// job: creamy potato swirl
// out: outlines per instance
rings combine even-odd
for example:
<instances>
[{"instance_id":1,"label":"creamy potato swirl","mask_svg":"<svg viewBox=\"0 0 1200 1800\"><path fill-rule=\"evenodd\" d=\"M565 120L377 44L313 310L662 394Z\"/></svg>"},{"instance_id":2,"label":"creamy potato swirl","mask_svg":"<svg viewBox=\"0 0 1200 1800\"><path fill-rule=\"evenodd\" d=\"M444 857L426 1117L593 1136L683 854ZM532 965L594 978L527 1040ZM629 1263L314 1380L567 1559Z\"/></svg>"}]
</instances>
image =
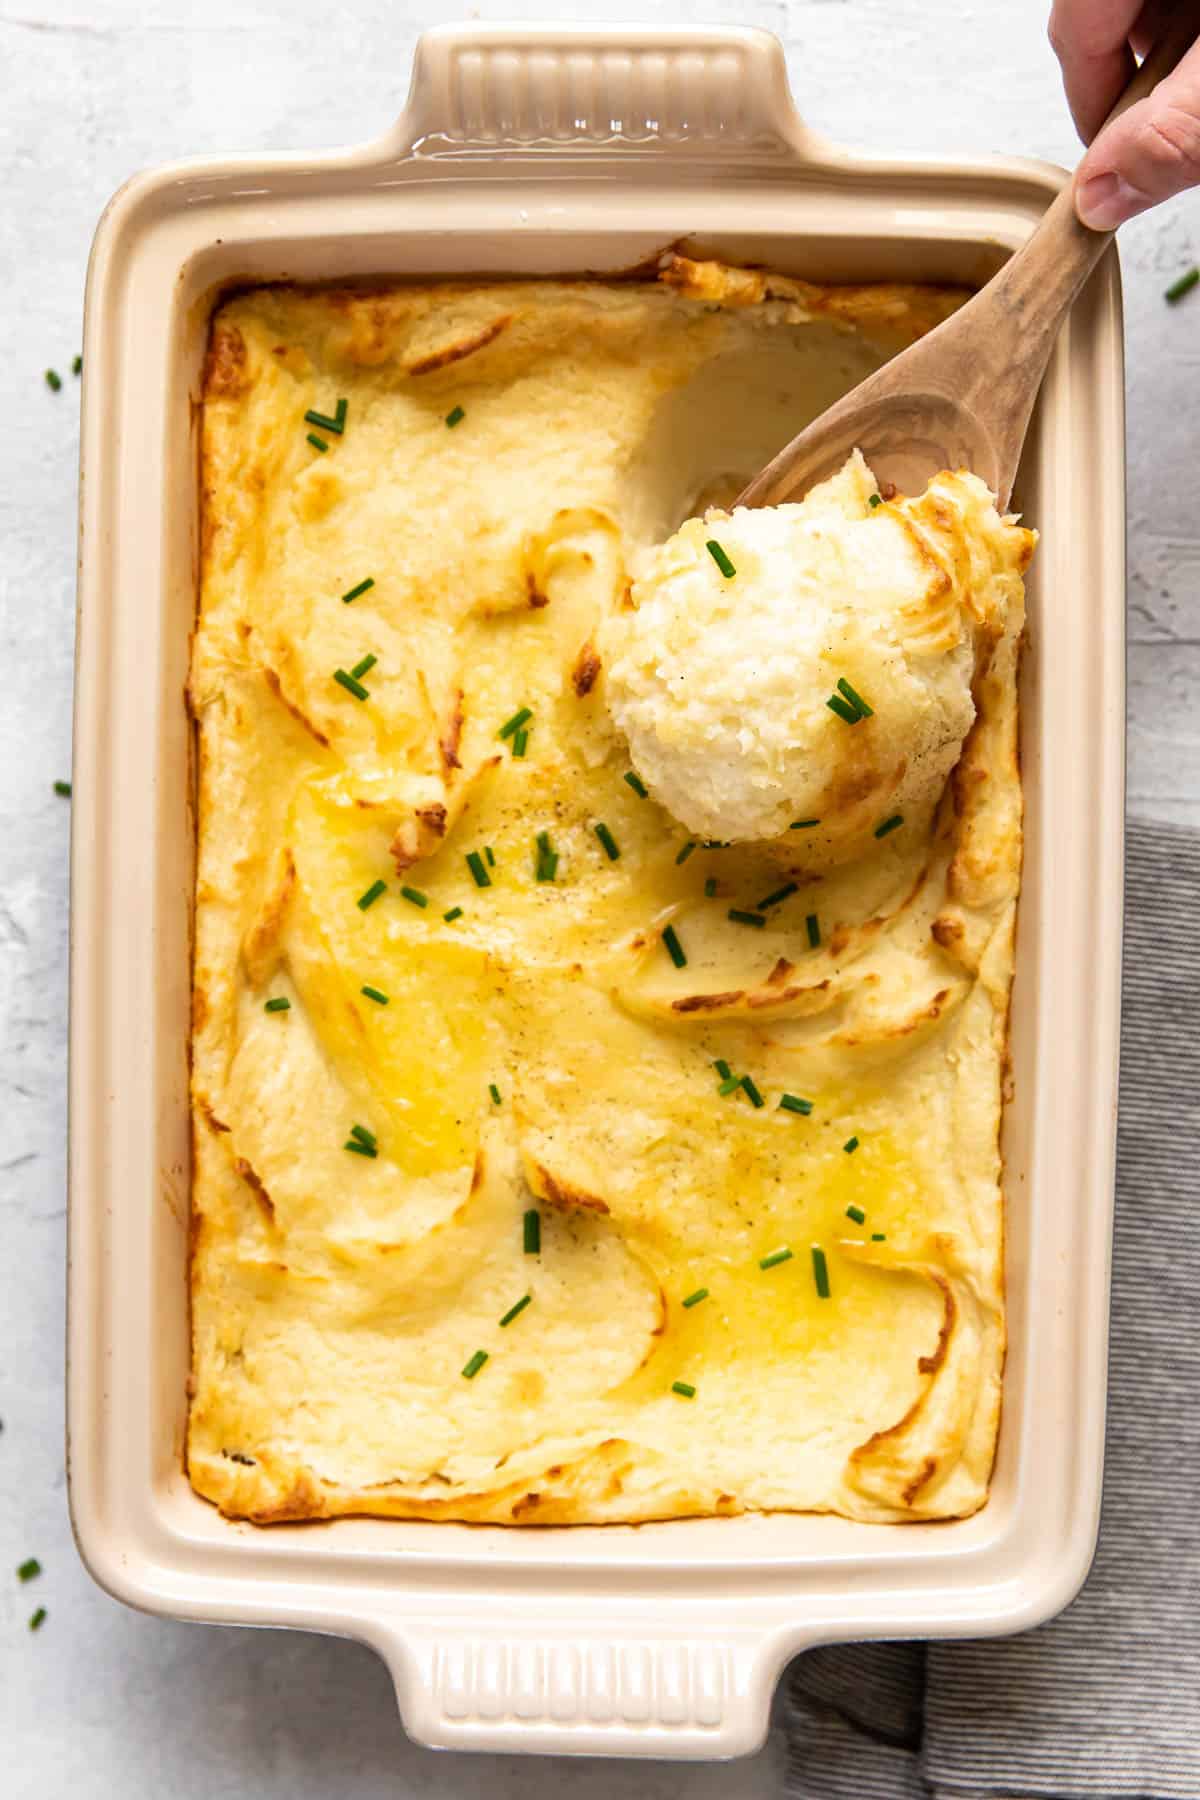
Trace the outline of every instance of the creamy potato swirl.
<instances>
[{"instance_id":1,"label":"creamy potato swirl","mask_svg":"<svg viewBox=\"0 0 1200 1800\"><path fill-rule=\"evenodd\" d=\"M964 298L936 289L832 288L668 256L655 279L244 292L215 312L202 401L202 589L189 694L200 738L194 1013L193 1364L187 1459L193 1486L229 1514L261 1522L356 1512L528 1524L602 1522L788 1507L891 1522L967 1514L985 1501L997 1426L1004 1341L999 1117L1022 826L1016 731L1019 596L973 677L974 726L937 805L834 868L815 870L799 850L699 843L639 787L605 701L602 628L626 603L635 555L707 505L720 505L803 421Z\"/></svg>"}]
</instances>

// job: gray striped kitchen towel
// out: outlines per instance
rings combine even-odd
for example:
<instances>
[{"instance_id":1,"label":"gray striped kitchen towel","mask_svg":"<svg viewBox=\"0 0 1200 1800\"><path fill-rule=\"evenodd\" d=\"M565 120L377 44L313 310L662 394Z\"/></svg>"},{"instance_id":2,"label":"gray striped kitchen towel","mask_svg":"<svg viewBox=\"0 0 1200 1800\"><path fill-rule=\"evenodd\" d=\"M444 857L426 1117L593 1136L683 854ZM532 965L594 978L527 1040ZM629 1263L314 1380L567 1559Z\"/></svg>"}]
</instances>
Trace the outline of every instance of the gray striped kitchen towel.
<instances>
[{"instance_id":1,"label":"gray striped kitchen towel","mask_svg":"<svg viewBox=\"0 0 1200 1800\"><path fill-rule=\"evenodd\" d=\"M1086 1587L1060 1619L1012 1639L918 1645L850 1645L809 1652L789 1672L784 1712L788 1741L787 1793L806 1800L1200 1800L1200 1200L1200 834L1148 822L1129 822L1117 1204L1105 1489L1099 1550Z\"/></svg>"}]
</instances>

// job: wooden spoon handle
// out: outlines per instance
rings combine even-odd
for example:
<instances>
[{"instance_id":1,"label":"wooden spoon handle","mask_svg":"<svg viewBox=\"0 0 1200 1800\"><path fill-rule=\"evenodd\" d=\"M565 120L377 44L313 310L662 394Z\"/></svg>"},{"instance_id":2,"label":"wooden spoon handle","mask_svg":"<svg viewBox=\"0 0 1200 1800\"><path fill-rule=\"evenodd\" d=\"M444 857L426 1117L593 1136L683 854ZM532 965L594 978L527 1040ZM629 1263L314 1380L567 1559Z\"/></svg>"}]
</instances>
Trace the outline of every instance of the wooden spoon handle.
<instances>
[{"instance_id":1,"label":"wooden spoon handle","mask_svg":"<svg viewBox=\"0 0 1200 1800\"><path fill-rule=\"evenodd\" d=\"M990 416L1000 478L996 488L1003 499L1010 491L1036 392L1067 310L1114 235L1112 231L1095 231L1083 225L1075 210L1073 180L1059 193L1028 240L958 317L988 347L978 360L969 385L979 390L971 396L980 412ZM1178 64L1194 42L1200 25L1200 9L1187 0L1173 15L1164 34L1139 67L1105 121L1106 125L1148 95ZM978 309L981 317L968 319Z\"/></svg>"},{"instance_id":2,"label":"wooden spoon handle","mask_svg":"<svg viewBox=\"0 0 1200 1800\"><path fill-rule=\"evenodd\" d=\"M1008 504L1033 406L1062 321L1080 288L1109 243L1113 233L1085 228L1076 215L1073 182L1058 194L1031 235L991 280L948 318L878 370L796 436L745 488L735 504L760 507L792 499L839 468L855 445L862 450L877 475L907 493L917 493L940 467L968 466L992 487L1002 509ZM1148 95L1183 59L1200 29L1200 0L1179 0L1163 36L1129 82L1105 124Z\"/></svg>"},{"instance_id":3,"label":"wooden spoon handle","mask_svg":"<svg viewBox=\"0 0 1200 1800\"><path fill-rule=\"evenodd\" d=\"M1019 315L1027 353L1035 357L1042 353L1043 367L1065 313L1113 236L1112 231L1094 231L1081 223L1074 207L1074 180L1060 192L1025 245L1011 259L996 279L996 297ZM1200 11L1186 3L1173 15L1167 30L1137 70L1105 121L1106 126L1147 95L1175 68L1196 39L1200 24Z\"/></svg>"}]
</instances>

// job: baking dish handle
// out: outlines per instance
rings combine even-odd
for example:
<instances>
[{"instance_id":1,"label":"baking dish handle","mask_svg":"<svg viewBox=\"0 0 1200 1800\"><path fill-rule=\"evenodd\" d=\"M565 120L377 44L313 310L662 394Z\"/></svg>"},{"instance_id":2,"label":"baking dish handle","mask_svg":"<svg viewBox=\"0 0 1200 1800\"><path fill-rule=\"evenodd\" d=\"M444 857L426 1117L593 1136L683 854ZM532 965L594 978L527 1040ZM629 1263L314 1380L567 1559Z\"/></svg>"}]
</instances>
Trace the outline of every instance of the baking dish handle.
<instances>
[{"instance_id":1,"label":"baking dish handle","mask_svg":"<svg viewBox=\"0 0 1200 1800\"><path fill-rule=\"evenodd\" d=\"M406 1731L417 1741L431 1747L466 1750L709 1759L753 1753L765 1739L772 1696L783 1662L797 1646L772 1646L764 1633L667 1634L660 1610L650 1620L593 1626L583 1622L553 1630L501 1616L486 1632L477 1621L377 1622L366 1634L390 1666Z\"/></svg>"},{"instance_id":2,"label":"baking dish handle","mask_svg":"<svg viewBox=\"0 0 1200 1800\"><path fill-rule=\"evenodd\" d=\"M816 161L828 148L802 124L792 101L781 43L765 30L730 27L656 28L471 24L439 27L423 33L416 47L410 96L393 138L397 152L430 154L553 145L564 151L687 152Z\"/></svg>"}]
</instances>

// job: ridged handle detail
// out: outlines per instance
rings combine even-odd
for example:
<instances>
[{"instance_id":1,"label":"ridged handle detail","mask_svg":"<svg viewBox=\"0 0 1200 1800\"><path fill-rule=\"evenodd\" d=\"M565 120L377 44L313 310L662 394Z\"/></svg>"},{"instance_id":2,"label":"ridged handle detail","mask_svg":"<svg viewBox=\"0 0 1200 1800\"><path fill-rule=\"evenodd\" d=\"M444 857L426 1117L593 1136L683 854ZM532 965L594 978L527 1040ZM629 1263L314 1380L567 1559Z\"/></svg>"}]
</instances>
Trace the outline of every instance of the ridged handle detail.
<instances>
[{"instance_id":1,"label":"ridged handle detail","mask_svg":"<svg viewBox=\"0 0 1200 1800\"><path fill-rule=\"evenodd\" d=\"M710 1646L651 1644L504 1643L486 1639L443 1644L432 1648L431 1685L436 1704L449 1722L492 1721L508 1716L524 1721L551 1720L559 1724L694 1726L713 1729L721 1725L732 1675L728 1650Z\"/></svg>"},{"instance_id":2,"label":"ridged handle detail","mask_svg":"<svg viewBox=\"0 0 1200 1800\"><path fill-rule=\"evenodd\" d=\"M715 1758L750 1752L761 1742L778 1669L765 1636L751 1632L667 1637L641 1621L571 1630L540 1627L534 1618L509 1615L488 1635L467 1623L435 1620L379 1621L371 1637L392 1668L404 1723L414 1739L436 1747L503 1749L507 1740L517 1749L609 1755L631 1754Z\"/></svg>"},{"instance_id":3,"label":"ridged handle detail","mask_svg":"<svg viewBox=\"0 0 1200 1800\"><path fill-rule=\"evenodd\" d=\"M436 140L447 146L495 149L548 143L590 149L626 146L766 151L784 151L802 132L788 90L782 48L768 33L713 29L682 32L621 30L619 43L607 42L602 32L554 30L553 38L535 28L448 28L427 32L418 45L406 119L412 142Z\"/></svg>"}]
</instances>

